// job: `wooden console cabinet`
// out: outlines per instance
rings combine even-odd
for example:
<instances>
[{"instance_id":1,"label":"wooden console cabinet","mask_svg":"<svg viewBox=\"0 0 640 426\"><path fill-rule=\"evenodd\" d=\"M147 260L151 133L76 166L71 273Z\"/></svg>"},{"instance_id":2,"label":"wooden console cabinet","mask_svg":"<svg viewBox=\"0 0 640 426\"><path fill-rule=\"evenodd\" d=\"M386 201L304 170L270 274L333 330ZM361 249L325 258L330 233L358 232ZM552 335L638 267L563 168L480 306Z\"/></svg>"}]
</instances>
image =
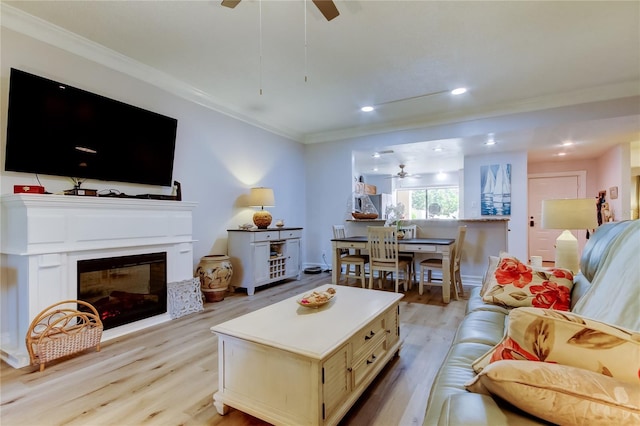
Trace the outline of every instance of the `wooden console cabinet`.
<instances>
[{"instance_id":1,"label":"wooden console cabinet","mask_svg":"<svg viewBox=\"0 0 640 426\"><path fill-rule=\"evenodd\" d=\"M256 287L281 280L292 278L299 279L301 270L300 259L300 244L302 232L302 228L274 228L272 229L228 230L228 254L231 260L234 271L231 286L235 288L246 288L248 295L253 295Z\"/></svg>"},{"instance_id":2,"label":"wooden console cabinet","mask_svg":"<svg viewBox=\"0 0 640 426\"><path fill-rule=\"evenodd\" d=\"M214 395L214 402L219 414L227 414L229 405L273 424L284 425L336 425L387 363L400 350L399 304L402 294L343 286L325 285L315 289L321 291L331 286L336 289L336 295L328 304L316 309L299 306L295 300L303 295L293 297L213 327L211 331L218 335L219 389Z\"/></svg>"}]
</instances>

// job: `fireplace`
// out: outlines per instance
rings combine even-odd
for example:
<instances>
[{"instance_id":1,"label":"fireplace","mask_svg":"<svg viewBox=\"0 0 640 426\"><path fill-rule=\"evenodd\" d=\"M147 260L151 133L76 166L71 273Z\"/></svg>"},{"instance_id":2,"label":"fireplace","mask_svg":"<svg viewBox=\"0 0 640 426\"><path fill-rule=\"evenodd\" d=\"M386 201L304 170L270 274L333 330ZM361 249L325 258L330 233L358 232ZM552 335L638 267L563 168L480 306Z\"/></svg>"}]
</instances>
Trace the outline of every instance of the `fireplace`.
<instances>
[{"instance_id":1,"label":"fireplace","mask_svg":"<svg viewBox=\"0 0 640 426\"><path fill-rule=\"evenodd\" d=\"M92 304L98 311L104 326L105 330L164 313L167 309L166 252L136 255L122 256L78 261L77 272L78 299Z\"/></svg>"},{"instance_id":2,"label":"fireplace","mask_svg":"<svg viewBox=\"0 0 640 426\"><path fill-rule=\"evenodd\" d=\"M197 206L194 202L138 199L123 199L116 197L81 197L35 194L0 194L1 215L0 262L4 263L0 271L0 357L16 369L29 365L30 359L25 343L25 337L31 321L44 309L65 300L83 299L97 305L106 301L114 302L116 298L126 307L137 305L141 319L137 320L124 316L117 320L104 321L110 328L101 335L103 342L171 320L167 311L166 284L192 278L194 272L192 226L192 211ZM107 289L101 277L112 278L125 276L144 276L142 283L126 284ZM78 295L79 270L93 282L91 290L83 296ZM111 272L113 262L133 255L135 262L123 262ZM102 265L94 259L112 259ZM152 257L159 253L163 258L160 262ZM111 312L107 309L104 317L111 317ZM141 264L129 269L130 263Z\"/></svg>"}]
</instances>

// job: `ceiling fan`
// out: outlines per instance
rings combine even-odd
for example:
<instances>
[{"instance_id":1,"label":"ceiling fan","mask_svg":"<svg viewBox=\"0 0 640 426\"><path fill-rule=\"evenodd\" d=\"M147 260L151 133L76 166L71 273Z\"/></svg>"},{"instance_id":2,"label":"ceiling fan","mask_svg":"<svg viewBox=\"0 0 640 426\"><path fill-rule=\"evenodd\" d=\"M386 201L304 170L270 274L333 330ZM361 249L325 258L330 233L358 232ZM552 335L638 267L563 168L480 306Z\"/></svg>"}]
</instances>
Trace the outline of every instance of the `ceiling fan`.
<instances>
[{"instance_id":1,"label":"ceiling fan","mask_svg":"<svg viewBox=\"0 0 640 426\"><path fill-rule=\"evenodd\" d=\"M400 167L400 171L394 175L393 175L388 178L396 178L403 179L407 177L418 177L420 176L410 174L404 170L405 166L404 164L400 164L399 167Z\"/></svg>"},{"instance_id":2,"label":"ceiling fan","mask_svg":"<svg viewBox=\"0 0 640 426\"><path fill-rule=\"evenodd\" d=\"M339 11L332 0L312 0L313 2L327 20L330 21L339 15ZM223 0L221 4L226 7L235 8L241 0Z\"/></svg>"}]
</instances>

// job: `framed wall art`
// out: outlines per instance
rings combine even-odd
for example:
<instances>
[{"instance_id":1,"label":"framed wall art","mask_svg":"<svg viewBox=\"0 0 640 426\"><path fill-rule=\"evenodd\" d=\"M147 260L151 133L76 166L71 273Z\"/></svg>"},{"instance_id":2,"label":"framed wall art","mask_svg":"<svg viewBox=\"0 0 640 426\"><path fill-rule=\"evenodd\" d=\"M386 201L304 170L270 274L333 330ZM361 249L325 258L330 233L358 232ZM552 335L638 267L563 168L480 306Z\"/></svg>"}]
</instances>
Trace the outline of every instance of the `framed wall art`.
<instances>
[{"instance_id":1,"label":"framed wall art","mask_svg":"<svg viewBox=\"0 0 640 426\"><path fill-rule=\"evenodd\" d=\"M489 215L502 216L511 214L511 164L496 164L494 165L481 166L481 215Z\"/></svg>"}]
</instances>

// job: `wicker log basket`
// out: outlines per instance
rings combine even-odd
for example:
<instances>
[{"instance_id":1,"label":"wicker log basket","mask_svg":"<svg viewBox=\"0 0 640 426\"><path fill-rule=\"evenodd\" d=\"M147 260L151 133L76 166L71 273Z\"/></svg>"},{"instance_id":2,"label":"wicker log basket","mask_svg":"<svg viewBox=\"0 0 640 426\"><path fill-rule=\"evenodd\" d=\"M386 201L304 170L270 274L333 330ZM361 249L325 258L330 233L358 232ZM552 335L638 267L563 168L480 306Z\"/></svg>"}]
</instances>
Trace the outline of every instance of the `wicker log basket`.
<instances>
[{"instance_id":1,"label":"wicker log basket","mask_svg":"<svg viewBox=\"0 0 640 426\"><path fill-rule=\"evenodd\" d=\"M43 310L32 322L27 332L26 343L32 365L40 364L40 372L44 370L46 363L52 360L80 352L93 347L100 352L100 342L103 329L103 325L97 310L89 303L78 300L67 300L55 304ZM87 307L91 312L80 311L70 307L70 305Z\"/></svg>"}]
</instances>

